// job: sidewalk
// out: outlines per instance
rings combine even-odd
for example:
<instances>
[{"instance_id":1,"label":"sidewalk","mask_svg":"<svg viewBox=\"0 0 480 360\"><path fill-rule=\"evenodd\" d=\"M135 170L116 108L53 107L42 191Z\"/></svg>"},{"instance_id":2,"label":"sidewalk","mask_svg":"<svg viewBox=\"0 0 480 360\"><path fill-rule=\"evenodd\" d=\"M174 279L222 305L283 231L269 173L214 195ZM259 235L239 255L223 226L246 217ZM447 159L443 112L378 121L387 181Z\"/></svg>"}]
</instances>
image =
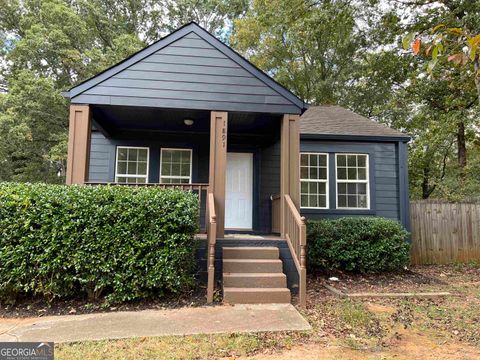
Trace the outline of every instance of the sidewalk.
<instances>
[{"instance_id":1,"label":"sidewalk","mask_svg":"<svg viewBox=\"0 0 480 360\"><path fill-rule=\"evenodd\" d=\"M20 319L0 319L0 341L53 341L57 343L65 342L157 336L228 333L299 330L310 330L310 326L291 304L270 304L266 305L244 305L205 307L162 310L147 310L135 312L118 312L78 315L55 316L42 318Z\"/></svg>"}]
</instances>

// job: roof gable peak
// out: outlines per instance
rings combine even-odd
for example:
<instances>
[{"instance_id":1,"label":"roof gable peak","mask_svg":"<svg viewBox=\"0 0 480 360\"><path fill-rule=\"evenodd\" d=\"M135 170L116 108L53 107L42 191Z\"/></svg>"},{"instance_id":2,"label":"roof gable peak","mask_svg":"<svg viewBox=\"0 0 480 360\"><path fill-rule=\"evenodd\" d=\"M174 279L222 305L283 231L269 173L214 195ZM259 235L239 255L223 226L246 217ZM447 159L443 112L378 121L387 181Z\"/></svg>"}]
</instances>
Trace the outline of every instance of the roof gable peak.
<instances>
[{"instance_id":1,"label":"roof gable peak","mask_svg":"<svg viewBox=\"0 0 480 360\"><path fill-rule=\"evenodd\" d=\"M304 102L297 97L291 92L255 66L230 47L218 39L194 21L184 25L178 29L134 54L91 78L71 88L65 95L70 98L73 98L92 88L122 71L160 50L166 47L189 34L193 33L205 41L220 52L286 99L302 111L305 107Z\"/></svg>"}]
</instances>

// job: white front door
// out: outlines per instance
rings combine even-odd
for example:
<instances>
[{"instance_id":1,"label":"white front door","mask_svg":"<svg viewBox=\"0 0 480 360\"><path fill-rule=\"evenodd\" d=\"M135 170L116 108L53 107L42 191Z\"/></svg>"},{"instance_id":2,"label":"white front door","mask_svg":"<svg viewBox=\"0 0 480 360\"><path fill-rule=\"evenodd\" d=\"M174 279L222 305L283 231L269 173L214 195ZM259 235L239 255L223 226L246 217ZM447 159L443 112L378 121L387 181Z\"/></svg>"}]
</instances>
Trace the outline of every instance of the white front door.
<instances>
[{"instance_id":1,"label":"white front door","mask_svg":"<svg viewBox=\"0 0 480 360\"><path fill-rule=\"evenodd\" d=\"M253 194L253 154L249 153L229 153L227 155L226 186L225 215L225 228L230 229L252 229L252 216Z\"/></svg>"}]
</instances>

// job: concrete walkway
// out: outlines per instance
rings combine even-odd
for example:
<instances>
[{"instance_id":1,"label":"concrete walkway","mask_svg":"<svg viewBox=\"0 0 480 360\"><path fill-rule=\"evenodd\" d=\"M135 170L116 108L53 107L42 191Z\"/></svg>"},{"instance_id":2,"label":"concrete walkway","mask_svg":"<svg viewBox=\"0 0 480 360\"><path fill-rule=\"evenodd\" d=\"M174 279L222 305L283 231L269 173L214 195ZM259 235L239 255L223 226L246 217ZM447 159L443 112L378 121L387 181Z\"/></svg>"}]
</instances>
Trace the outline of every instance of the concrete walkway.
<instances>
[{"instance_id":1,"label":"concrete walkway","mask_svg":"<svg viewBox=\"0 0 480 360\"><path fill-rule=\"evenodd\" d=\"M164 310L149 310L134 312L117 312L81 315L54 316L42 318L20 319L0 319L0 341L41 341L68 342L90 340L115 339L135 337L227 333L299 330L310 330L310 326L291 304L269 304L267 305L243 305L187 308Z\"/></svg>"}]
</instances>

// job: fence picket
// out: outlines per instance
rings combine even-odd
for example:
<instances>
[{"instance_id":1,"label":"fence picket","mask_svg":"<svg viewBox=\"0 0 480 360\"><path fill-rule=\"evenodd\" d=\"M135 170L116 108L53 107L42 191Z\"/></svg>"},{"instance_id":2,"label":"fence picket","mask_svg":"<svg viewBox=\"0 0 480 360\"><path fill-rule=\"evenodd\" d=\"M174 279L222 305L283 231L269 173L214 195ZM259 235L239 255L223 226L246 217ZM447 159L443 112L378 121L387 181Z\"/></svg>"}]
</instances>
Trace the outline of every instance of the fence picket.
<instances>
[{"instance_id":1,"label":"fence picket","mask_svg":"<svg viewBox=\"0 0 480 360\"><path fill-rule=\"evenodd\" d=\"M412 247L411 246L411 264L444 264L458 262L480 261L480 203L452 203L429 201L414 201L410 203Z\"/></svg>"}]
</instances>

